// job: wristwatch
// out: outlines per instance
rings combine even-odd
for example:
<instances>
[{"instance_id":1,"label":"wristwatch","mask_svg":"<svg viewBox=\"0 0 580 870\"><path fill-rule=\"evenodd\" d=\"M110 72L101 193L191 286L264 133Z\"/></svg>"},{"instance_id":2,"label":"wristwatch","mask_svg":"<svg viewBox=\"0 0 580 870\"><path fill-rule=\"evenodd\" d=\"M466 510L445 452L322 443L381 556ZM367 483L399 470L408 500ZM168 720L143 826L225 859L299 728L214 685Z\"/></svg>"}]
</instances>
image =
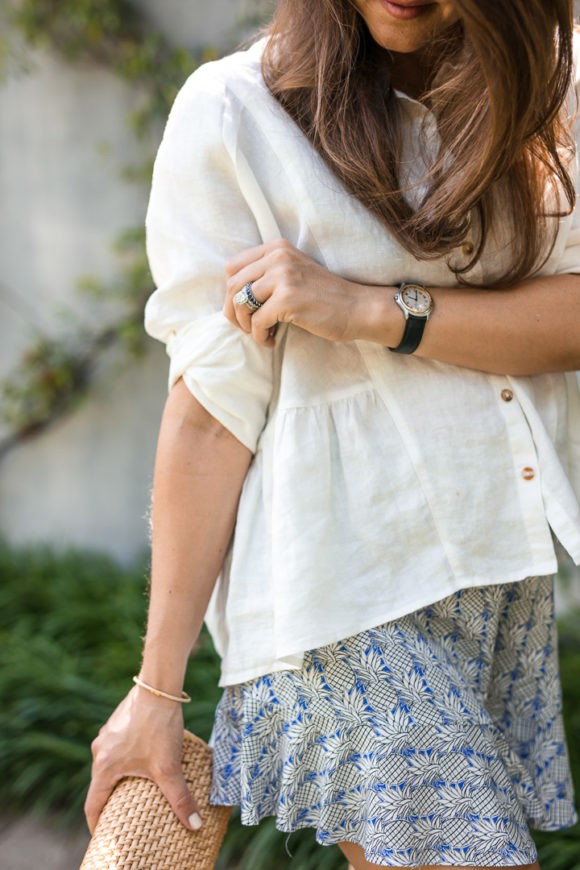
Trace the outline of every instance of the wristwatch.
<instances>
[{"instance_id":1,"label":"wristwatch","mask_svg":"<svg viewBox=\"0 0 580 870\"><path fill-rule=\"evenodd\" d=\"M399 286L394 299L405 315L405 329L401 341L397 347L388 347L393 352L410 354L416 350L421 340L426 323L433 309L433 299L428 289L419 282L402 282Z\"/></svg>"}]
</instances>

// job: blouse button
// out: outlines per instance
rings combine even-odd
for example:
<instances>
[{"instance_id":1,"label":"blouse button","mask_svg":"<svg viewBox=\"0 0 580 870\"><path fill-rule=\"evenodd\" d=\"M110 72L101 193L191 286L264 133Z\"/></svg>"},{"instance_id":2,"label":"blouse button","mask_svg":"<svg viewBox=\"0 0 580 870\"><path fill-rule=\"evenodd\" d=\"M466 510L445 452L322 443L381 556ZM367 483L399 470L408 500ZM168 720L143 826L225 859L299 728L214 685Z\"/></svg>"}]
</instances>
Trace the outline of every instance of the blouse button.
<instances>
[{"instance_id":1,"label":"blouse button","mask_svg":"<svg viewBox=\"0 0 580 870\"><path fill-rule=\"evenodd\" d=\"M507 389L503 389L501 392L501 397L505 402L509 402L512 401L513 397L513 393L511 390Z\"/></svg>"},{"instance_id":2,"label":"blouse button","mask_svg":"<svg viewBox=\"0 0 580 870\"><path fill-rule=\"evenodd\" d=\"M532 467L524 467L522 470L522 477L526 480L530 480L534 478L535 477L535 473Z\"/></svg>"},{"instance_id":3,"label":"blouse button","mask_svg":"<svg viewBox=\"0 0 580 870\"><path fill-rule=\"evenodd\" d=\"M472 243L470 242L465 242L462 246L462 251L465 256L471 256L473 253L474 247Z\"/></svg>"}]
</instances>

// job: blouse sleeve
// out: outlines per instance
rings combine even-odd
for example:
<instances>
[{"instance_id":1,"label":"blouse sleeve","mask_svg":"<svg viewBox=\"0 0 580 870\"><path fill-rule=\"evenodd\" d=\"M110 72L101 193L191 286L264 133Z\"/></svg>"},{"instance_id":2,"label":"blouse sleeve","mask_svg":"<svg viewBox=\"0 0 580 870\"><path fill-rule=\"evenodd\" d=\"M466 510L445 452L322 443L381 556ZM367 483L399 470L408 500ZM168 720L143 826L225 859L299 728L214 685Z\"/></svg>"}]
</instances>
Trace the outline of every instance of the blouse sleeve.
<instances>
[{"instance_id":1,"label":"blouse sleeve","mask_svg":"<svg viewBox=\"0 0 580 870\"><path fill-rule=\"evenodd\" d=\"M574 86L570 91L569 110L570 116L573 120L570 132L576 147L576 155L570 168L573 176L576 194L576 202L562 255L557 264L555 274L575 273L580 274L580 187L579 166L580 142L580 29L574 32L574 63L575 73Z\"/></svg>"},{"instance_id":2,"label":"blouse sleeve","mask_svg":"<svg viewBox=\"0 0 580 870\"><path fill-rule=\"evenodd\" d=\"M228 103L227 91L209 63L195 72L183 86L172 107L155 162L146 222L147 256L156 288L145 306L145 331L165 344L170 359L169 390L180 376L194 397L241 442L254 452L263 427L273 387L272 351L262 347L228 321L222 313L225 294L225 260L234 253L262 242L255 218L239 187L235 161L235 115Z\"/></svg>"}]
</instances>

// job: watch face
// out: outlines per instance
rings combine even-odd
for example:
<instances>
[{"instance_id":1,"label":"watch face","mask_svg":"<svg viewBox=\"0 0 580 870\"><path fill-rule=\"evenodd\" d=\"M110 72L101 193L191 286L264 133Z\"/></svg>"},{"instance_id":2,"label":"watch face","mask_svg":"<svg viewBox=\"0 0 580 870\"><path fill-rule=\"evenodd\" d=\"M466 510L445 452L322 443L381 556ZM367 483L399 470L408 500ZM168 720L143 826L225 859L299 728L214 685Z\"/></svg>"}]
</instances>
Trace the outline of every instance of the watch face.
<instances>
[{"instance_id":1,"label":"watch face","mask_svg":"<svg viewBox=\"0 0 580 870\"><path fill-rule=\"evenodd\" d=\"M425 314L431 309L432 301L430 294L420 286L413 284L409 284L402 289L401 296L403 302L412 312L420 314Z\"/></svg>"}]
</instances>

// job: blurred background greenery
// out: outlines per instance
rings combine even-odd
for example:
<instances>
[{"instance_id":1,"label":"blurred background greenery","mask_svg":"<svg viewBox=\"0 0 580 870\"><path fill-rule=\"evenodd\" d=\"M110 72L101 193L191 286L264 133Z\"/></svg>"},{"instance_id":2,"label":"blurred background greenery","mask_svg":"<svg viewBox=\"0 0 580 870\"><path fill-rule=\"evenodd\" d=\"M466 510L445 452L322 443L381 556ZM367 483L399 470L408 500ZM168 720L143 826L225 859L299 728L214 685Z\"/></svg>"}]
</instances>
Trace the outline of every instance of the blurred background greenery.
<instances>
[{"instance_id":1,"label":"blurred background greenery","mask_svg":"<svg viewBox=\"0 0 580 870\"><path fill-rule=\"evenodd\" d=\"M58 550L47 546L14 547L0 542L0 794L0 806L11 811L50 815L52 822L72 829L83 824L82 808L90 774L90 742L118 702L125 696L140 660L141 640L145 627L148 560L145 556L128 568L101 554L75 549ZM219 858L218 870L235 867L241 870L344 870L345 862L337 847L319 848L310 829L289 836L276 831L271 818L257 827L242 827L235 811ZM566 727L575 782L580 784L580 612L572 607L560 619L560 644ZM195 701L184 709L187 727L207 740L211 732L214 710L221 691L217 686L220 664L205 631L189 665L185 688ZM559 832L535 833L543 870L580 870L580 825Z\"/></svg>"}]
</instances>

